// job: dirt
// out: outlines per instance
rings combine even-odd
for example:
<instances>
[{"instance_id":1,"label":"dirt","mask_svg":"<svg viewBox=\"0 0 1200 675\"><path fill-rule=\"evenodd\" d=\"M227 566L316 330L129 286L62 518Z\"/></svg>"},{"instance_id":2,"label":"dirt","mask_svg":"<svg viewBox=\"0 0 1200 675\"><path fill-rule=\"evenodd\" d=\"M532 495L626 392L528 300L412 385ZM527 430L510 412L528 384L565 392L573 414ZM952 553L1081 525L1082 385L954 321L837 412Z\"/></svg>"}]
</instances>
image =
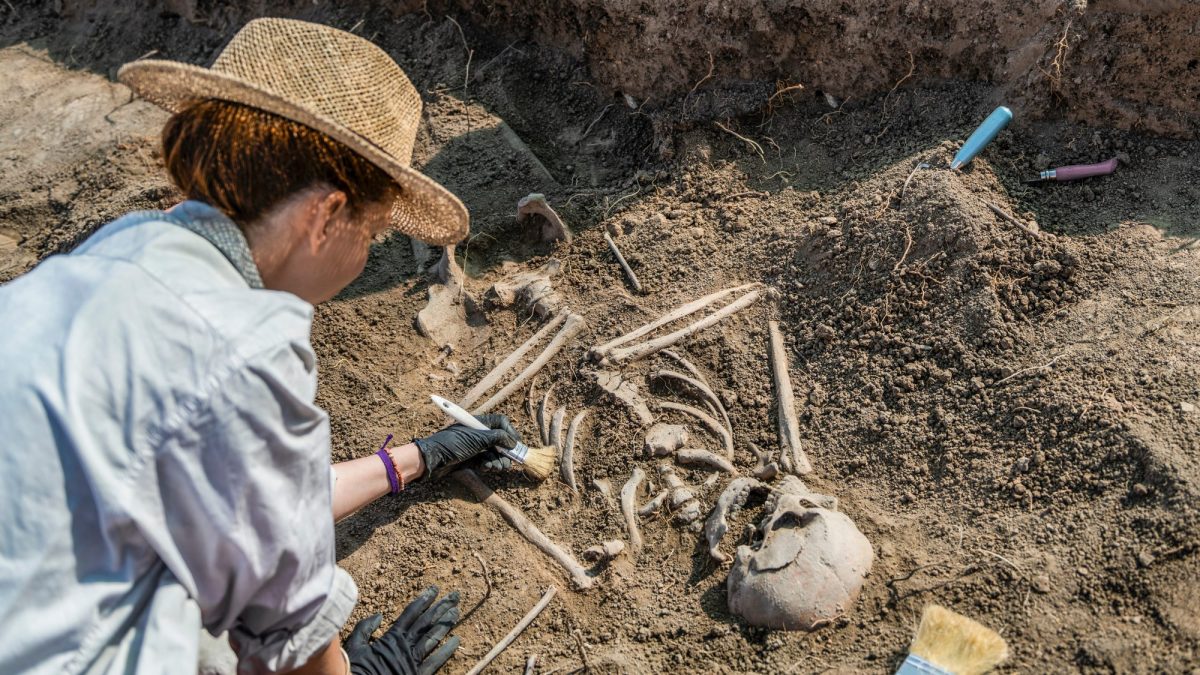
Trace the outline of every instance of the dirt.
<instances>
[{"instance_id":1,"label":"dirt","mask_svg":"<svg viewBox=\"0 0 1200 675\"><path fill-rule=\"evenodd\" d=\"M472 212L472 238L456 250L486 326L478 343L447 354L417 334L413 319L426 302L431 260L400 234L380 237L361 279L317 312L312 339L322 363L318 402L332 414L335 462L371 452L386 434L420 435L445 423L426 401L429 393L458 396L541 326L541 320L485 299L490 284L558 258L555 290L590 326L536 381L536 397L555 381L554 403L573 413L588 407L576 450L577 495L555 479L537 485L518 475L486 477L498 491L573 553L625 536L621 516L592 485L605 478L618 490L636 465L655 476L638 422L581 373L586 349L715 289L761 280L778 294L688 341L682 350L699 366L730 410L740 471L755 464L747 444L776 448L766 323L783 322L813 489L834 496L875 547L876 563L857 604L835 623L808 635L747 627L726 611L725 570L713 564L696 536L661 518L644 522L642 554L617 558L588 593L563 592L493 668L513 673L536 653L544 671L892 672L902 659L923 605L936 601L1001 631L1013 652L1008 671L1184 672L1200 667L1200 358L1200 143L1174 138L1195 129L1195 78L1184 60L1196 8L1186 3L1091 3L1081 11L1041 2L997 20L1007 4L891 3L875 25L860 20L880 8L867 2L806 4L808 27L836 14L819 38L785 40L787 23L761 21L754 55L722 37L723 23L709 37L647 5L559 7L556 22L507 23L517 10L548 17L542 4L498 4L453 16L350 4L275 3L239 9L213 3L22 5L0 28L0 211L0 280L10 279L129 209L160 207L177 199L162 177L155 139L164 115L109 80L119 63L148 53L206 64L240 20L257 11L321 20L368 36L389 51L413 78L427 105L414 161L462 197ZM461 590L468 610L451 672L465 672L553 584L567 592L567 578L500 519L455 485L417 485L398 498L385 498L338 527L339 559L361 586L355 619L376 611L392 614L429 582ZM1025 114L962 173L944 169L961 140L995 105L1038 83L1029 69L1000 77L1007 55L1023 43L1044 68L1045 46L1074 15L1068 76L1035 121ZM541 191L576 234L571 243L541 244L536 229L515 223L516 201ZM1040 168L1121 157L1115 175L1071 184L1024 185ZM608 226L646 289L632 294L602 237ZM708 508L726 483L701 471L679 470ZM787 76L808 86L782 93L763 60L800 68ZM521 394L502 406L528 436L537 434ZM760 499L732 522L726 547L763 514ZM912 35L867 42L866 36L907 17ZM1176 48L1129 47L1139 25ZM907 56L896 47L916 43L919 74L905 80ZM714 81L690 90L708 68L701 45L714 47ZM622 369L637 382L662 361L651 359ZM691 442L718 451L720 441L693 424ZM920 32L935 25L961 42L955 49ZM801 12L737 6L727 14ZM643 33L627 28L639 10L647 15ZM838 70L829 65L839 45L849 45ZM1023 229L995 215L988 203L1017 218ZM613 89L636 96L633 109ZM558 51L575 32L579 45Z\"/></svg>"}]
</instances>

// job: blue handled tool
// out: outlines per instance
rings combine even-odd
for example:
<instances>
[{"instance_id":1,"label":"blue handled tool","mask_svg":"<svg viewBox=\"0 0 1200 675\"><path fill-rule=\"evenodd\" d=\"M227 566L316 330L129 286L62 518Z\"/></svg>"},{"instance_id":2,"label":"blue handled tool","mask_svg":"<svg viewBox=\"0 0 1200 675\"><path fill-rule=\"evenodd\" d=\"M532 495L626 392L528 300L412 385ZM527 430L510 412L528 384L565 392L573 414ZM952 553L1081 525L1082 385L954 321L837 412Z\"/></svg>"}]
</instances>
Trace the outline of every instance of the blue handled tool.
<instances>
[{"instance_id":1,"label":"blue handled tool","mask_svg":"<svg viewBox=\"0 0 1200 675\"><path fill-rule=\"evenodd\" d=\"M985 146L993 140L996 136L1012 119L1012 112L1007 107L1001 106L994 110L970 136L956 155L950 166L952 170L958 169L970 162Z\"/></svg>"}]
</instances>

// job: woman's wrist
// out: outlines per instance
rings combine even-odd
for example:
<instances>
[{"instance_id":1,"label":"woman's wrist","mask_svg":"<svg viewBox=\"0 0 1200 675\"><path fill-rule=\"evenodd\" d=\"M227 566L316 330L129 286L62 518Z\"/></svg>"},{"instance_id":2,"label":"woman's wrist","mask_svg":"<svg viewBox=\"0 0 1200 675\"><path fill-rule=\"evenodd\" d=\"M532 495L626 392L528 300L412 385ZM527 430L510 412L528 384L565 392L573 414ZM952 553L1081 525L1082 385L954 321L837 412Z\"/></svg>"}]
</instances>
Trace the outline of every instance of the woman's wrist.
<instances>
[{"instance_id":1,"label":"woman's wrist","mask_svg":"<svg viewBox=\"0 0 1200 675\"><path fill-rule=\"evenodd\" d=\"M387 451L401 486L406 486L417 480L425 474L425 467L423 458L415 443L409 443L403 446L388 448Z\"/></svg>"}]
</instances>

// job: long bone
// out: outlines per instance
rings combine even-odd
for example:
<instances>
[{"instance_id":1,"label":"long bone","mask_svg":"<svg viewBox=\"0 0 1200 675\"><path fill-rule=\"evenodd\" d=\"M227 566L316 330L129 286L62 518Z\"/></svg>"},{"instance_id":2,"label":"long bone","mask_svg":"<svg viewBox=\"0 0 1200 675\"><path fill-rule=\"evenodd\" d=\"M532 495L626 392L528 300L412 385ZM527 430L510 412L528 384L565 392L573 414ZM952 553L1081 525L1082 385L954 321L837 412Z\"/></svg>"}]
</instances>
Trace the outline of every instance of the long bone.
<instances>
[{"instance_id":1,"label":"long bone","mask_svg":"<svg viewBox=\"0 0 1200 675\"><path fill-rule=\"evenodd\" d=\"M636 293L642 293L642 286L636 275L622 254L616 243L608 232L604 232L604 237L610 249L626 276L631 286Z\"/></svg>"},{"instance_id":2,"label":"long bone","mask_svg":"<svg viewBox=\"0 0 1200 675\"><path fill-rule=\"evenodd\" d=\"M588 575L586 569L574 557L551 540L518 509L502 498L483 482L476 473L469 469L461 469L452 474L453 478L473 493L478 500L499 512L509 524L527 540L561 566L577 589L584 590L590 588L596 583L596 579Z\"/></svg>"},{"instance_id":3,"label":"long bone","mask_svg":"<svg viewBox=\"0 0 1200 675\"><path fill-rule=\"evenodd\" d=\"M642 548L643 540L636 519L634 509L637 490L646 477L644 471L639 467L635 467L629 480L625 483L620 492L620 500L622 512L628 530L631 550L635 555Z\"/></svg>"},{"instance_id":4,"label":"long bone","mask_svg":"<svg viewBox=\"0 0 1200 675\"><path fill-rule=\"evenodd\" d=\"M595 360L600 361L614 348L647 334L666 324L696 312L732 294L757 286L753 283L737 287L720 290L674 309L653 322L644 325L632 331L591 349L588 354Z\"/></svg>"},{"instance_id":5,"label":"long bone","mask_svg":"<svg viewBox=\"0 0 1200 675\"><path fill-rule=\"evenodd\" d=\"M519 388L530 378L536 374L565 347L566 343L574 337L586 327L586 321L579 315L570 313L559 331L540 355L523 370L520 374L484 403L472 411L474 415L488 412Z\"/></svg>"},{"instance_id":6,"label":"long bone","mask_svg":"<svg viewBox=\"0 0 1200 675\"><path fill-rule=\"evenodd\" d=\"M588 413L586 409L577 414L571 421L568 429L560 467L563 481L569 486L572 491L577 491L574 469L574 463L573 458L576 436L579 426Z\"/></svg>"},{"instance_id":7,"label":"long bone","mask_svg":"<svg viewBox=\"0 0 1200 675\"><path fill-rule=\"evenodd\" d=\"M641 359L674 345L686 338L753 304L763 295L764 289L759 286L731 303L691 324L666 335L627 347L611 348L600 353L600 363L617 365Z\"/></svg>"},{"instance_id":8,"label":"long bone","mask_svg":"<svg viewBox=\"0 0 1200 675\"><path fill-rule=\"evenodd\" d=\"M725 456L731 463L734 458L734 448L731 434L714 418L694 407L669 401L659 401L655 404L661 409L671 410L691 415L697 419L722 440Z\"/></svg>"},{"instance_id":9,"label":"long bone","mask_svg":"<svg viewBox=\"0 0 1200 675\"><path fill-rule=\"evenodd\" d=\"M720 544L729 527L728 518L736 514L744 504L751 490L765 487L763 483L753 478L747 477L739 477L730 482L719 498L704 526L704 530L710 554L714 560L720 563L726 563L733 559L719 549Z\"/></svg>"},{"instance_id":10,"label":"long bone","mask_svg":"<svg viewBox=\"0 0 1200 675\"><path fill-rule=\"evenodd\" d=\"M802 447L799 437L799 427L785 349L781 330L777 321L769 321L769 338L772 369L778 404L777 408L778 432L781 447L780 458L780 465L785 472L800 475L811 473L813 468Z\"/></svg>"},{"instance_id":11,"label":"long bone","mask_svg":"<svg viewBox=\"0 0 1200 675\"><path fill-rule=\"evenodd\" d=\"M534 393L535 384L538 381L536 376L530 379L526 400L526 409L527 415L531 421L536 420L535 412ZM539 426L539 435L540 433L540 424Z\"/></svg>"},{"instance_id":12,"label":"long bone","mask_svg":"<svg viewBox=\"0 0 1200 675\"><path fill-rule=\"evenodd\" d=\"M463 408L468 409L484 394L494 386L519 362L522 357L556 328L567 318L566 313L559 313L550 319L543 327L496 366L478 383L462 397L459 403Z\"/></svg>"},{"instance_id":13,"label":"long bone","mask_svg":"<svg viewBox=\"0 0 1200 675\"><path fill-rule=\"evenodd\" d=\"M727 430L732 438L732 426L726 410L716 395L709 386L702 381L674 371L666 370L660 370L651 374L651 379L666 380L674 380L682 383L700 393L699 399L707 403L718 412Z\"/></svg>"}]
</instances>

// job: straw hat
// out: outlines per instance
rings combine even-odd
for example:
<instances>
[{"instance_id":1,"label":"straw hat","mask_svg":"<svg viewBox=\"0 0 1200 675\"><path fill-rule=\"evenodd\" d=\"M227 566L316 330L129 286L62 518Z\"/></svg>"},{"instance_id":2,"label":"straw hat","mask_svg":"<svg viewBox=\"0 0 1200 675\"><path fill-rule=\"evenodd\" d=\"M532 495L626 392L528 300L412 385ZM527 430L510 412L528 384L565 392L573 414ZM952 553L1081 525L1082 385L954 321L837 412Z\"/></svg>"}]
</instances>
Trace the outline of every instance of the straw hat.
<instances>
[{"instance_id":1,"label":"straw hat","mask_svg":"<svg viewBox=\"0 0 1200 675\"><path fill-rule=\"evenodd\" d=\"M288 19L264 18L250 21L234 36L209 69L165 60L140 60L122 66L117 77L137 94L175 114L205 99L220 99L252 106L306 125L341 142L389 174L403 190L393 208L393 225L404 233L434 245L450 245L465 238L470 218L462 202L439 184L411 168L411 156L422 108L418 92L397 64L384 51L363 38L327 26Z\"/></svg>"}]
</instances>

